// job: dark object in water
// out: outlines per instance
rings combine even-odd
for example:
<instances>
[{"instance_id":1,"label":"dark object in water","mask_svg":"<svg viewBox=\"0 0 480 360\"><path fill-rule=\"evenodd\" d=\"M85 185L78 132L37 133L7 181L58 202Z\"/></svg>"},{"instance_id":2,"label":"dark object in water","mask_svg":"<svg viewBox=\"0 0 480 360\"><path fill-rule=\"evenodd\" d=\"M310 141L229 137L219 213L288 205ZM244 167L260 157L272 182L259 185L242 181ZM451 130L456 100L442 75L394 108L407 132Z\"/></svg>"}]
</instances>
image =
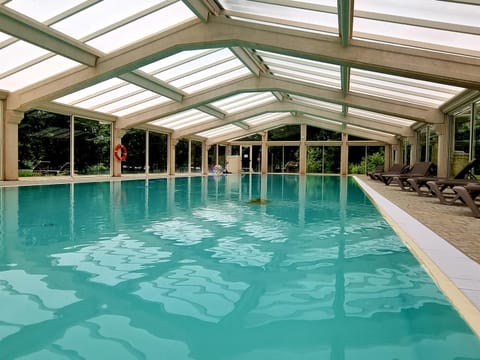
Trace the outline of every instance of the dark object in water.
<instances>
[{"instance_id":1,"label":"dark object in water","mask_svg":"<svg viewBox=\"0 0 480 360\"><path fill-rule=\"evenodd\" d=\"M269 203L271 201L264 199L260 198L257 198L249 200L250 205L251 204L255 204L262 205Z\"/></svg>"}]
</instances>

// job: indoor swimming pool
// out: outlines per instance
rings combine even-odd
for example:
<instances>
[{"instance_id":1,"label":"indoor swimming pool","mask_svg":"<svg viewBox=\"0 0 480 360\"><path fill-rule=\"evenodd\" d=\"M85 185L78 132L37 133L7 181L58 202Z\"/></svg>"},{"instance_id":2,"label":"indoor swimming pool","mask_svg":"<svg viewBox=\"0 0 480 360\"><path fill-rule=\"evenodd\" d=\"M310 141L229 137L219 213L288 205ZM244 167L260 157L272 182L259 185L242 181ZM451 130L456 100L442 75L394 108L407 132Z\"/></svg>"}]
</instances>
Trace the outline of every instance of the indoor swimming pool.
<instances>
[{"instance_id":1,"label":"indoor swimming pool","mask_svg":"<svg viewBox=\"0 0 480 360\"><path fill-rule=\"evenodd\" d=\"M335 176L233 175L94 182L0 188L0 359L110 359L289 360L318 359L341 360L480 359L480 341L353 179Z\"/></svg>"}]
</instances>

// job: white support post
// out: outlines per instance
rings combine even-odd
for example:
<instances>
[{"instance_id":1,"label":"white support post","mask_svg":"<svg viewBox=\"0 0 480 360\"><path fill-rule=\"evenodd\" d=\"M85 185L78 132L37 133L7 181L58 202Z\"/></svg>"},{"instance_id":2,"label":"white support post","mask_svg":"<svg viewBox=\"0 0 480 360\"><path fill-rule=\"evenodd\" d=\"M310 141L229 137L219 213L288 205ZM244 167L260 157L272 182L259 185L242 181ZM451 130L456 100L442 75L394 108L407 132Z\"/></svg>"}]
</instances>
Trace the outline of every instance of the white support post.
<instances>
[{"instance_id":1,"label":"white support post","mask_svg":"<svg viewBox=\"0 0 480 360\"><path fill-rule=\"evenodd\" d=\"M12 110L5 111L4 132L3 152L4 160L3 162L4 166L4 179L8 181L13 181L18 180L18 127L24 116L23 112Z\"/></svg>"}]
</instances>

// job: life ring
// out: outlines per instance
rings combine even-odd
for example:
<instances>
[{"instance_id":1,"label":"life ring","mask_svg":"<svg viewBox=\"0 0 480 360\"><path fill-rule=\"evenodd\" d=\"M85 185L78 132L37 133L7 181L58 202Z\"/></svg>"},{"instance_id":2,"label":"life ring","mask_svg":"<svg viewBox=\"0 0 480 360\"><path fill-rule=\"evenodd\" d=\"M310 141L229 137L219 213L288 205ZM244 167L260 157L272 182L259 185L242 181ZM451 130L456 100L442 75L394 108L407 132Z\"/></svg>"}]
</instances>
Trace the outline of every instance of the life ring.
<instances>
[{"instance_id":1,"label":"life ring","mask_svg":"<svg viewBox=\"0 0 480 360\"><path fill-rule=\"evenodd\" d=\"M117 144L114 149L114 154L116 159L120 161L125 161L127 157L127 148L122 144Z\"/></svg>"}]
</instances>

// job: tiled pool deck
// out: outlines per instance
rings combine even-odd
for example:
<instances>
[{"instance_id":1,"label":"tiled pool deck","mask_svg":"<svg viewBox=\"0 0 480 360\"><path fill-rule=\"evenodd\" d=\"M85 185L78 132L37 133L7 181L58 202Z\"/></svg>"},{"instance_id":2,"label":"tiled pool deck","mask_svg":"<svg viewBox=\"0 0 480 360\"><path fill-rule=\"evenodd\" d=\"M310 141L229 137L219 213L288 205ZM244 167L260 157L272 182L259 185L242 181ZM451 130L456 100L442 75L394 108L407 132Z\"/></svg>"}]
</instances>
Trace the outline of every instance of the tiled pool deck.
<instances>
[{"instance_id":1,"label":"tiled pool deck","mask_svg":"<svg viewBox=\"0 0 480 360\"><path fill-rule=\"evenodd\" d=\"M357 181L375 203L378 208L396 230L454 304L480 336L480 220L473 217L470 210L461 204L450 206L440 204L438 199L431 197L420 197L416 193L403 191L396 185L385 186L382 182L370 180L367 176L356 176Z\"/></svg>"}]
</instances>

